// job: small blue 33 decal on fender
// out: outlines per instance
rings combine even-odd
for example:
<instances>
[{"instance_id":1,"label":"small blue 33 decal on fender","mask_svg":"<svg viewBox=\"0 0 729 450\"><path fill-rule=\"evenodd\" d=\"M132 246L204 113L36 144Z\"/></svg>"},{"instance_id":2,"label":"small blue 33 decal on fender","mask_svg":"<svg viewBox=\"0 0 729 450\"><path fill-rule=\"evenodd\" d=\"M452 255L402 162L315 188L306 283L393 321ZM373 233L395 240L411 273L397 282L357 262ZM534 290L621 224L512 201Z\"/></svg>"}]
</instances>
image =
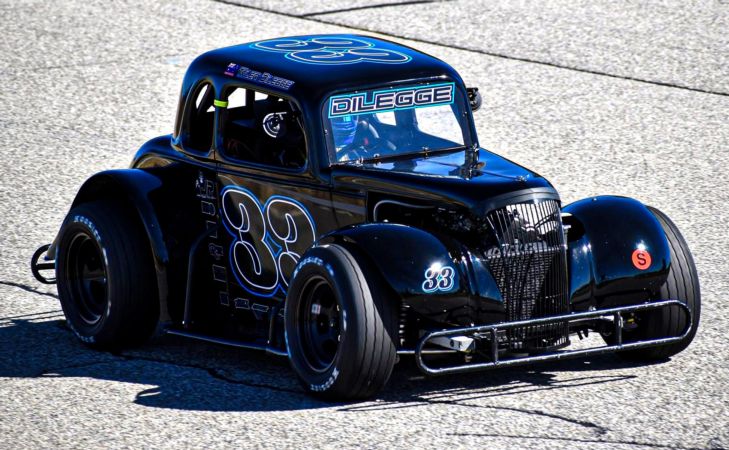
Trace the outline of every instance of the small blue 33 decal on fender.
<instances>
[{"instance_id":1,"label":"small blue 33 decal on fender","mask_svg":"<svg viewBox=\"0 0 729 450\"><path fill-rule=\"evenodd\" d=\"M439 264L434 264L425 271L425 279L422 285L423 292L432 293L438 291L446 292L452 290L455 284L455 269L452 267L447 265L443 266Z\"/></svg>"}]
</instances>

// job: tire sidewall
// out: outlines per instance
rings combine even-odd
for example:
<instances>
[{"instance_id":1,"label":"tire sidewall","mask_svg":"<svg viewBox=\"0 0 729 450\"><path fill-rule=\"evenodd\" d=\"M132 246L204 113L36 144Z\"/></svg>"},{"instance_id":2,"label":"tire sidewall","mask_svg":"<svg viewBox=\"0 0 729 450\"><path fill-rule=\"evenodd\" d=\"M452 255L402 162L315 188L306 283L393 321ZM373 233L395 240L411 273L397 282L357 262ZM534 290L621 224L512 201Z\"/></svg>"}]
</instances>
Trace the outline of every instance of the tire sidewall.
<instances>
[{"instance_id":1,"label":"tire sidewall","mask_svg":"<svg viewBox=\"0 0 729 450\"><path fill-rule=\"evenodd\" d=\"M665 300L674 299L683 301L691 314L691 330L683 340L675 343L640 349L628 350L618 353L624 358L634 361L649 361L664 360L684 350L693 340L699 324L701 309L701 296L698 275L692 255L685 239L676 226L666 214L655 208L648 206L648 210L653 214L662 229L670 249L671 258L666 280L654 291L653 300ZM679 336L688 324L678 306L671 306L652 311L647 311L638 315L639 326L635 330L625 333L623 337L624 342ZM614 336L603 336L609 345L614 345ZM681 293L679 286L684 287Z\"/></svg>"},{"instance_id":2,"label":"tire sidewall","mask_svg":"<svg viewBox=\"0 0 729 450\"><path fill-rule=\"evenodd\" d=\"M671 259L669 273L666 281L660 286L657 300L674 299L683 300L691 315L691 330L683 343L674 344L669 347L683 349L687 347L695 336L700 322L701 302L700 284L693 256L684 237L676 225L666 214L654 207L647 207L659 222L662 228L671 248ZM646 325L648 337L653 337L652 334L663 334L671 314L682 314L677 306L669 308L664 308L647 317ZM671 285L670 279L673 275L680 280L685 290L684 295L679 294L677 285ZM668 329L669 334L675 335L680 332L678 328ZM681 329L687 325L683 319L677 322ZM681 253L681 255L676 254L673 247ZM661 331L651 333L651 330L661 330ZM692 285L689 289L687 281Z\"/></svg>"},{"instance_id":3,"label":"tire sidewall","mask_svg":"<svg viewBox=\"0 0 729 450\"><path fill-rule=\"evenodd\" d=\"M109 271L108 253L105 248L101 230L91 213L90 215L80 207L78 211L72 211L62 228L58 249L59 256L56 267L56 277L58 281L59 296L61 300L61 305L67 320L67 324L80 340L88 344L96 344L98 335L102 333L109 318L111 302L109 300L110 288L107 283L106 306L99 320L93 324L88 324L80 317L80 313L73 297L73 293L67 283L69 248L73 240L80 234L84 234L92 239L96 244L104 261L105 269Z\"/></svg>"},{"instance_id":4,"label":"tire sidewall","mask_svg":"<svg viewBox=\"0 0 729 450\"><path fill-rule=\"evenodd\" d=\"M351 351L358 351L357 339L361 332L357 317L357 303L361 300L363 287L357 286L356 273L343 262L342 258L332 258L333 252L326 252L321 248L315 248L306 253L294 271L285 306L285 336L288 354L292 365L305 389L315 394L325 395L341 384L348 384L347 378L352 369L352 359ZM303 355L303 345L299 328L299 304L298 299L311 276L320 276L329 283L341 308L340 323L340 342L338 351L331 365L325 371L317 372L311 368Z\"/></svg>"}]
</instances>

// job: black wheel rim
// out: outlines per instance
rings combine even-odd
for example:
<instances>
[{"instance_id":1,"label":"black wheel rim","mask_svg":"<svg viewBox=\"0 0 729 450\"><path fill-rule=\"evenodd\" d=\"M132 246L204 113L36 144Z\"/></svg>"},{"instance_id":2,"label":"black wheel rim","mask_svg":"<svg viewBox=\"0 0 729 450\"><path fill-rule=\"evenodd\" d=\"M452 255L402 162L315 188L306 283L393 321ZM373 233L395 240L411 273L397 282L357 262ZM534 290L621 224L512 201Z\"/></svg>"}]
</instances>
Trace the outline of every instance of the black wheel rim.
<instances>
[{"instance_id":1,"label":"black wheel rim","mask_svg":"<svg viewBox=\"0 0 729 450\"><path fill-rule=\"evenodd\" d=\"M324 372L332 366L339 350L341 338L341 309L335 293L328 281L321 277L316 276L309 279L303 290L303 294L299 312L299 320L298 324L302 339L303 354L309 367L317 372Z\"/></svg>"},{"instance_id":2,"label":"black wheel rim","mask_svg":"<svg viewBox=\"0 0 729 450\"><path fill-rule=\"evenodd\" d=\"M95 325L101 320L107 307L107 271L102 251L95 239L81 231L72 238L67 255L67 279L71 292L72 300L82 320L90 325Z\"/></svg>"}]
</instances>

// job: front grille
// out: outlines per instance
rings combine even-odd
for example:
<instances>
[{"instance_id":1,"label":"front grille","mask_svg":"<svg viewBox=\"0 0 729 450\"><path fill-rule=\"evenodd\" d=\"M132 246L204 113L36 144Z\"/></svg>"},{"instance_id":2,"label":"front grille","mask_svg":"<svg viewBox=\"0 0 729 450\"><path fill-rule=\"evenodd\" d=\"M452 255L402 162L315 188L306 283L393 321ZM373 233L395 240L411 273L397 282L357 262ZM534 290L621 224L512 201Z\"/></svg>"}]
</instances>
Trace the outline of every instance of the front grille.
<instances>
[{"instance_id":1,"label":"front grille","mask_svg":"<svg viewBox=\"0 0 729 450\"><path fill-rule=\"evenodd\" d=\"M501 292L505 305L507 321L515 321L569 313L569 302L566 263L566 249L559 204L556 200L546 200L541 202L513 204L491 211L486 218L495 238L485 252L487 264ZM568 341L568 325L565 321L547 324L526 326L507 330L507 345L509 350L534 351L566 345Z\"/></svg>"}]
</instances>

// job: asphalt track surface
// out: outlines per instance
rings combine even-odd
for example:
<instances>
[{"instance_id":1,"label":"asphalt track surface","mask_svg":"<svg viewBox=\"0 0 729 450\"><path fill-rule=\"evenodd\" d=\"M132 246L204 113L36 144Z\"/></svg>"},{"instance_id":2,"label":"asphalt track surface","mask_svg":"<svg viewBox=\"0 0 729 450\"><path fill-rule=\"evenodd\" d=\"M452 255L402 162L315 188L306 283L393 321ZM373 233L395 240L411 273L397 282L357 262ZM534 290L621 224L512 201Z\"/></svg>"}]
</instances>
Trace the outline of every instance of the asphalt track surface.
<instances>
[{"instance_id":1,"label":"asphalt track surface","mask_svg":"<svg viewBox=\"0 0 729 450\"><path fill-rule=\"evenodd\" d=\"M725 183L729 162L729 5L726 1L638 3L594 2L392 2L373 7L373 2L199 0L136 2L2 0L0 54L0 231L0 448L227 448L231 447L430 448L729 448L729 301L729 190ZM423 379L407 359L397 366L389 387L371 402L328 405L304 396L285 360L169 337L157 338L141 349L115 354L86 350L66 329L54 289L37 284L29 274L27 261L35 247L52 239L80 183L96 171L127 166L136 148L148 138L171 132L182 74L195 55L212 48L283 35L351 31L382 34L436 55L456 67L469 85L480 86L485 106L477 115L480 144L540 172L555 184L566 203L597 194L631 195L666 212L681 228L696 258L703 295L702 321L694 344L668 362L647 366L629 365L611 356L449 378Z\"/></svg>"}]
</instances>

